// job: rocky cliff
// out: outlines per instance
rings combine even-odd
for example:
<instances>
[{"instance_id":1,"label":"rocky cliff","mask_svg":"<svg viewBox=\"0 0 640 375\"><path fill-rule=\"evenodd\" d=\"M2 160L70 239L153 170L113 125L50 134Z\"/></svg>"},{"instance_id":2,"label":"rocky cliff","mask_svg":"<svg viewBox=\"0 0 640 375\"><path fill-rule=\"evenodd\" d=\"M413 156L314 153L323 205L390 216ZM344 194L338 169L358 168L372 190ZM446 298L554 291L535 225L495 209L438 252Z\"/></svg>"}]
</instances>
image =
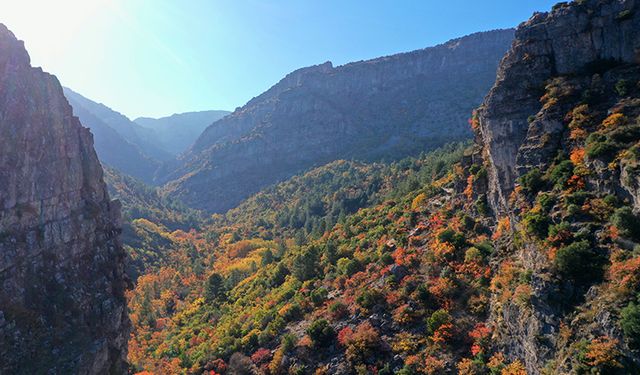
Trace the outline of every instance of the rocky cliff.
<instances>
[{"instance_id":1,"label":"rocky cliff","mask_svg":"<svg viewBox=\"0 0 640 375\"><path fill-rule=\"evenodd\" d=\"M610 64L625 63L638 63L640 59L640 16L637 11L639 4L633 1L579 1L569 4L559 3L551 13L539 13L518 27L514 44L500 65L496 83L479 111L479 122L485 155L489 162L490 202L493 208L500 212L507 210L507 200L517 177L533 167L539 167L549 162L554 155L544 151L554 151L555 147L529 152L534 143L538 143L540 134L563 132L562 119L558 116L537 116L535 122L533 117L544 108L540 99L549 80L556 76L579 75L590 76L595 73L603 73Z\"/></svg>"},{"instance_id":2,"label":"rocky cliff","mask_svg":"<svg viewBox=\"0 0 640 375\"><path fill-rule=\"evenodd\" d=\"M123 274L125 254L120 243L119 204L110 200L102 177L102 170L95 153L91 133L74 117L57 79L38 68L32 68L25 48L4 25L0 26L0 169L0 374L126 374L126 359L129 325L124 294L125 282Z\"/></svg>"},{"instance_id":3,"label":"rocky cliff","mask_svg":"<svg viewBox=\"0 0 640 375\"><path fill-rule=\"evenodd\" d=\"M170 195L181 199L193 207L220 212L235 206L243 199L265 187L309 168L342 158L366 160L392 159L419 153L446 142L470 136L467 121L471 109L479 104L495 79L497 64L511 43L514 30L503 30L475 34L427 49L334 67L330 62L294 71L271 88L231 114L207 128L194 145L177 163L166 167L159 177L161 182L171 181L166 189Z\"/></svg>"},{"instance_id":4,"label":"rocky cliff","mask_svg":"<svg viewBox=\"0 0 640 375\"><path fill-rule=\"evenodd\" d=\"M638 364L633 335L620 319L625 319L624 305L631 312L637 284L620 281L621 272L637 273L633 249L640 239L637 235L638 219L629 209L638 210L638 184L637 149L640 138L639 118L640 112L640 2L631 0L584 0L557 4L550 13L539 13L518 27L513 46L501 63L496 83L476 114L474 122L484 164L488 172L488 200L502 228L509 228L513 233L496 241L498 274L504 274L506 267L514 267L526 274L526 280L512 290L514 296L525 290L525 304L496 292L492 297L490 322L495 328L493 339L497 348L512 358L521 358L530 374L551 373L581 373L591 366L599 368L598 373L627 373ZM590 360L601 345L611 354L608 359ZM498 290L509 289L499 284Z\"/></svg>"}]
</instances>

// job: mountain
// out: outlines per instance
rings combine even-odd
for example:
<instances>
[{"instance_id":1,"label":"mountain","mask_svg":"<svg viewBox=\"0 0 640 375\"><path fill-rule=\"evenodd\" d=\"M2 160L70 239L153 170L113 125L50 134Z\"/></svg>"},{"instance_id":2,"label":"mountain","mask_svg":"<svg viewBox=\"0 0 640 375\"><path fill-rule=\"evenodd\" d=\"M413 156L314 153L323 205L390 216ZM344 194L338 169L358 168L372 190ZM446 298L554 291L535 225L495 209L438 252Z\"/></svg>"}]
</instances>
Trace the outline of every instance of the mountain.
<instances>
[{"instance_id":1,"label":"mountain","mask_svg":"<svg viewBox=\"0 0 640 375\"><path fill-rule=\"evenodd\" d=\"M65 94L74 109L81 114L90 114L114 130L128 142L138 147L143 154L152 159L160 161L164 161L172 159L172 155L168 152L162 149L155 141L153 132L141 126L127 118L127 117L103 104L95 102L79 94L68 88L65 88ZM88 118L90 123L94 122L92 118Z\"/></svg>"},{"instance_id":2,"label":"mountain","mask_svg":"<svg viewBox=\"0 0 640 375\"><path fill-rule=\"evenodd\" d=\"M224 212L260 189L308 169L339 159L376 160L400 158L439 146L447 142L471 137L467 123L470 111L479 104L494 80L498 63L513 40L513 30L500 30L467 36L432 48L334 67L330 62L298 70L288 75L271 88L231 114L209 126L190 149L175 163L168 163L158 174L160 183L166 183L165 190L168 195L180 199L190 206L212 212Z\"/></svg>"},{"instance_id":3,"label":"mountain","mask_svg":"<svg viewBox=\"0 0 640 375\"><path fill-rule=\"evenodd\" d=\"M126 373L127 342L129 330L125 296L124 253L120 239L120 205L109 198L102 176L102 170L94 149L92 135L74 116L57 78L29 65L30 59L23 45L4 25L0 24L0 204L0 356L0 374L87 374Z\"/></svg>"},{"instance_id":4,"label":"mountain","mask_svg":"<svg viewBox=\"0 0 640 375\"><path fill-rule=\"evenodd\" d=\"M127 174L139 178L148 183L152 183L155 171L159 168L160 162L147 156L141 151L139 147L129 142L119 133L81 104L85 102L80 95L67 88L63 88L65 96L69 101L73 108L74 115L78 117L84 126L88 127L91 131L94 137L94 141L95 149L101 162Z\"/></svg>"},{"instance_id":5,"label":"mountain","mask_svg":"<svg viewBox=\"0 0 640 375\"><path fill-rule=\"evenodd\" d=\"M176 156L186 151L209 125L231 113L229 111L211 110L209 111L203 111L182 113L156 119L152 118L142 117L135 119L134 122L153 131L157 140L163 149Z\"/></svg>"},{"instance_id":6,"label":"mountain","mask_svg":"<svg viewBox=\"0 0 640 375\"><path fill-rule=\"evenodd\" d=\"M157 266L139 278L128 302L134 327L130 342L130 359L133 369L157 373L284 374L640 374L640 2L629 0L582 0L555 5L550 12L536 14L518 27L512 46L501 62L493 87L471 119L475 144L465 149L385 165L349 162L330 163L260 191L224 215L213 215L210 225L189 233L178 233L171 261ZM356 210L347 210L336 220L326 220L334 207L352 203Z\"/></svg>"}]
</instances>

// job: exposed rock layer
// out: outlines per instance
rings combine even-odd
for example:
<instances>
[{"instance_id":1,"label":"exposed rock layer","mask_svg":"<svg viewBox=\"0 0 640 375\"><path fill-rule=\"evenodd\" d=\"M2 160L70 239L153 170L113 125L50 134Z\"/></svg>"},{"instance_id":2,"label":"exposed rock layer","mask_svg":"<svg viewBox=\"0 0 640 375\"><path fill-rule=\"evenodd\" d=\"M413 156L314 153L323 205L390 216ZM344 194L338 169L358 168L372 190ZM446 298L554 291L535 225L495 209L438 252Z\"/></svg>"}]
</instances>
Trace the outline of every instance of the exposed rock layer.
<instances>
[{"instance_id":1,"label":"exposed rock layer","mask_svg":"<svg viewBox=\"0 0 640 375\"><path fill-rule=\"evenodd\" d=\"M120 215L119 204L110 200L102 176L102 170L95 153L91 133L74 117L57 78L31 66L29 57L24 47L5 26L0 25L0 169L0 374L117 374L126 373L126 357L129 326L125 303L124 252L120 243Z\"/></svg>"},{"instance_id":2,"label":"exposed rock layer","mask_svg":"<svg viewBox=\"0 0 640 375\"><path fill-rule=\"evenodd\" d=\"M245 106L207 128L189 152L175 165L169 166L160 174L161 182L174 180L167 185L168 192L194 207L216 212L224 211L236 205L243 199L265 187L309 168L338 159L351 158L363 160L390 159L416 154L447 142L471 136L467 122L471 110L478 105L494 81L497 65L512 41L513 29L474 34L433 48L334 67L330 62L293 72L264 93L248 102Z\"/></svg>"}]
</instances>

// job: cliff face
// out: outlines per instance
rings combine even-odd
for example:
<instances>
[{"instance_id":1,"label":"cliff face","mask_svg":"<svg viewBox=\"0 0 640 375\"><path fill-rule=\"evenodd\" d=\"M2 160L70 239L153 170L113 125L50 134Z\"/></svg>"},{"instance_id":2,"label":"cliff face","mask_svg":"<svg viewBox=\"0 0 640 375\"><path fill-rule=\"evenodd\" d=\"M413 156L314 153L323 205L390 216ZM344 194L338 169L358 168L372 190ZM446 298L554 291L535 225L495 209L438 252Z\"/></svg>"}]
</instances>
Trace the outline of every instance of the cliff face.
<instances>
[{"instance_id":1,"label":"cliff face","mask_svg":"<svg viewBox=\"0 0 640 375\"><path fill-rule=\"evenodd\" d=\"M490 185L489 200L492 207L500 213L508 210L507 200L513 189L516 178L526 170L544 165L553 156L543 150L530 151L539 141L539 134L556 133L563 130L561 117L541 118L532 123L533 116L543 109L540 98L549 79L556 76L577 75L588 76L609 63L638 63L640 59L640 15L637 11L640 4L633 1L588 1L558 7L553 12L537 14L518 28L513 46L500 64L496 83L485 100L479 112L480 133L486 159L490 161L489 176ZM548 146L547 151L556 149Z\"/></svg>"},{"instance_id":2,"label":"cliff face","mask_svg":"<svg viewBox=\"0 0 640 375\"><path fill-rule=\"evenodd\" d=\"M95 153L91 133L74 117L57 78L30 66L30 59L24 47L5 26L0 24L0 167L0 359L0 373L113 374L126 373L126 357L129 326L125 305L124 252L120 243L120 216L119 203L110 201L102 176L102 170Z\"/></svg>"},{"instance_id":3,"label":"cliff face","mask_svg":"<svg viewBox=\"0 0 640 375\"><path fill-rule=\"evenodd\" d=\"M509 223L514 234L496 242L497 253L496 264L516 265L527 272L526 290L530 307L516 301L492 296L491 315L495 346L512 358L521 358L529 373L580 373L587 364L580 356L595 343L611 342L613 356L625 356L637 366L638 360L632 349L634 339L623 336L619 321L622 308L633 300L638 287L618 281L616 271L638 261L630 251L639 242L632 229L619 236L617 228L638 226L638 219L626 211L631 208L638 212L638 176L637 147L640 136L640 2L631 0L588 0L557 5L552 12L537 14L518 28L513 46L501 63L496 83L477 113L477 137L488 176L487 199L498 220ZM620 363L597 364L611 373L625 373ZM604 264L612 270L603 271Z\"/></svg>"},{"instance_id":4,"label":"cliff face","mask_svg":"<svg viewBox=\"0 0 640 375\"><path fill-rule=\"evenodd\" d=\"M225 211L262 188L309 168L342 158L353 158L363 160L392 159L418 153L450 141L470 136L467 121L470 112L481 100L494 80L498 62L512 41L513 30L504 30L471 35L433 48L335 67L329 62L293 72L270 89L230 115L210 126L176 165L168 167L160 174L161 182L171 181L167 186L167 192L192 206L215 212Z\"/></svg>"}]
</instances>

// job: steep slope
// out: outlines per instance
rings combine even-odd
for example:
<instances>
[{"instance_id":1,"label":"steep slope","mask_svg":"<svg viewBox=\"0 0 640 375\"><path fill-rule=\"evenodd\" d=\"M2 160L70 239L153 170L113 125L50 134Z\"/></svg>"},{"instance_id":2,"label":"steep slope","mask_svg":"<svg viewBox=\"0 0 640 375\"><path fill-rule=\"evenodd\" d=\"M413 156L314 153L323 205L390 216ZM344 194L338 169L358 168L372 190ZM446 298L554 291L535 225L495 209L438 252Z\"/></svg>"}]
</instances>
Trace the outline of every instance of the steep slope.
<instances>
[{"instance_id":1,"label":"steep slope","mask_svg":"<svg viewBox=\"0 0 640 375\"><path fill-rule=\"evenodd\" d=\"M161 163L143 154L139 147L124 139L124 137L84 107L79 100L79 95L67 88L63 88L65 96L69 101L73 108L73 113L81 120L82 124L90 129L94 137L95 149L100 160L104 164L117 169L122 172L140 179L148 183L153 182L154 173L158 168Z\"/></svg>"},{"instance_id":2,"label":"steep slope","mask_svg":"<svg viewBox=\"0 0 640 375\"><path fill-rule=\"evenodd\" d=\"M638 248L640 221L638 217L638 152L640 133L640 2L588 0L558 4L551 13L537 14L518 28L514 45L501 64L496 84L478 112L475 123L482 146L481 153L488 170L488 200L503 224L507 222L512 230L496 247L503 254L502 265L511 264L511 271L526 272L528 280L519 289L527 291L527 304L503 298L513 291L508 286L494 297L491 311L496 343L509 357L521 357L529 373L540 374L545 367L549 373L578 373L591 366L603 373L636 373L639 360L637 356L638 332L633 330L640 322L640 312L634 308L639 290ZM597 355L597 350L607 352L607 356Z\"/></svg>"},{"instance_id":3,"label":"steep slope","mask_svg":"<svg viewBox=\"0 0 640 375\"><path fill-rule=\"evenodd\" d=\"M91 133L75 118L56 78L30 66L30 59L23 46L5 26L0 24L0 169L0 374L46 373L85 374L125 373L129 324L125 303L124 253L119 239L120 225L119 203L110 201L102 176L102 170L95 153Z\"/></svg>"},{"instance_id":4,"label":"steep slope","mask_svg":"<svg viewBox=\"0 0 640 375\"><path fill-rule=\"evenodd\" d=\"M90 114L114 130L130 143L139 147L142 152L149 157L160 161L164 161L172 159L172 155L160 147L154 137L153 132L135 123L122 114L100 103L97 103L79 94L68 88L65 88L65 94L72 106L79 111L82 107L82 112Z\"/></svg>"},{"instance_id":5,"label":"steep slope","mask_svg":"<svg viewBox=\"0 0 640 375\"><path fill-rule=\"evenodd\" d=\"M186 151L209 125L231 113L229 111L211 110L209 111L189 112L156 119L152 118L141 117L134 120L134 122L144 127L152 130L163 149L176 156Z\"/></svg>"},{"instance_id":6,"label":"steep slope","mask_svg":"<svg viewBox=\"0 0 640 375\"><path fill-rule=\"evenodd\" d=\"M462 139L470 135L466 124L469 112L479 104L494 80L497 64L511 43L514 30L502 30L476 34L455 40L442 45L418 51L349 64L334 68L330 62L320 65L301 69L290 74L273 87L230 115L210 126L176 165L169 164L160 175L162 182L171 181L166 187L168 193L194 207L220 213L236 205L243 199L265 187L307 169L338 159L378 160L399 158L439 146L449 141Z\"/></svg>"}]
</instances>

